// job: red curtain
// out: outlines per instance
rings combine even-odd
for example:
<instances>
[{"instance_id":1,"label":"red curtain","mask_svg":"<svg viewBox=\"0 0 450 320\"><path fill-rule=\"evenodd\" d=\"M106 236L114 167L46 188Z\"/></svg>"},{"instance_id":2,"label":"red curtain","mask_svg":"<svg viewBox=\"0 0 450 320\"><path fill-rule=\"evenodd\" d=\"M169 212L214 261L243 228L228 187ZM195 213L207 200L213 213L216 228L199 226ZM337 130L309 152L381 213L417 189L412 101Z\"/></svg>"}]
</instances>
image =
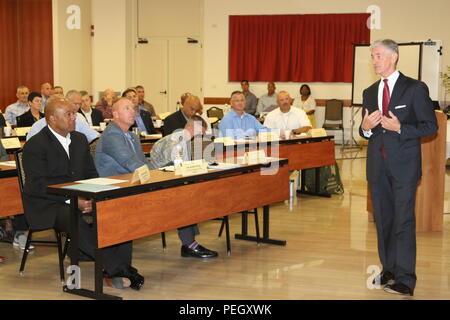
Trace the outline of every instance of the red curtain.
<instances>
[{"instance_id":1,"label":"red curtain","mask_svg":"<svg viewBox=\"0 0 450 320\"><path fill-rule=\"evenodd\" d=\"M239 81L243 79L255 81L308 82L351 82L353 65L353 44L370 43L370 32L366 24L370 14L325 14L291 15L239 16L229 16L229 81Z\"/></svg>"},{"instance_id":2,"label":"red curtain","mask_svg":"<svg viewBox=\"0 0 450 320\"><path fill-rule=\"evenodd\" d=\"M40 92L40 85L45 82L49 82L53 85L53 47L52 24L52 0L0 0L0 107L3 111L10 104L17 101L16 95L16 90L19 85L25 85L31 90Z\"/></svg>"}]
</instances>

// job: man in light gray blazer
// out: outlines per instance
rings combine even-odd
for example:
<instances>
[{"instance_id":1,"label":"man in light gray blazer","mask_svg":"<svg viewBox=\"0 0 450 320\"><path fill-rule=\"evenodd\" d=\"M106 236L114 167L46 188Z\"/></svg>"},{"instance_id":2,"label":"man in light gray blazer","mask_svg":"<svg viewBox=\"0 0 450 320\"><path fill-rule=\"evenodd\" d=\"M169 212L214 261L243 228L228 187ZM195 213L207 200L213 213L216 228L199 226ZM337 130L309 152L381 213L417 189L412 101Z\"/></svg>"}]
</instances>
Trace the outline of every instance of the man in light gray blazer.
<instances>
[{"instance_id":1,"label":"man in light gray blazer","mask_svg":"<svg viewBox=\"0 0 450 320\"><path fill-rule=\"evenodd\" d=\"M151 169L153 168L146 159L142 150L139 137L135 134L128 131L135 121L135 116L136 110L132 102L126 98L121 98L112 106L112 112L114 121L107 126L96 147L95 160L95 164L100 177L104 177L130 173L132 173L141 166L146 165ZM203 247L195 240L195 236L199 233L197 225L188 226L179 229L179 237L182 241L181 254L184 257L207 258L213 258L218 256L218 253Z\"/></svg>"}]
</instances>

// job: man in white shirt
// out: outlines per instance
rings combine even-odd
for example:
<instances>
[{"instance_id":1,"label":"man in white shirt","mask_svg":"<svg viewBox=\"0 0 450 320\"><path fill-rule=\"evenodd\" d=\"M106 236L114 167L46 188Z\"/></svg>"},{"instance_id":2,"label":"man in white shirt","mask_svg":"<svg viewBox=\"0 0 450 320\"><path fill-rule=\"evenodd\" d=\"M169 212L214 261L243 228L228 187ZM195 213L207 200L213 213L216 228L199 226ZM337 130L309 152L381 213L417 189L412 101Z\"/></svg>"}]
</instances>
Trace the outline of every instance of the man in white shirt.
<instances>
[{"instance_id":1,"label":"man in white shirt","mask_svg":"<svg viewBox=\"0 0 450 320\"><path fill-rule=\"evenodd\" d=\"M277 100L278 108L272 111L267 115L265 119L264 126L265 126L271 129L281 129L282 131L287 130L292 130L293 133L298 134L305 133L311 129L311 123L305 112L302 110L291 106L291 98L288 92L282 90L278 95Z\"/></svg>"},{"instance_id":2,"label":"man in white shirt","mask_svg":"<svg viewBox=\"0 0 450 320\"><path fill-rule=\"evenodd\" d=\"M268 112L272 111L277 108L277 93L275 92L276 88L275 83L273 82L269 82L267 86L268 93L261 96L259 99L255 116L264 117Z\"/></svg>"},{"instance_id":3,"label":"man in white shirt","mask_svg":"<svg viewBox=\"0 0 450 320\"><path fill-rule=\"evenodd\" d=\"M70 101L76 109L75 108L76 115L76 119L77 117L78 121L82 121L88 124L86 118L80 113L79 112L80 108L82 105L82 97L81 93L76 90L70 90L66 95L66 99Z\"/></svg>"}]
</instances>

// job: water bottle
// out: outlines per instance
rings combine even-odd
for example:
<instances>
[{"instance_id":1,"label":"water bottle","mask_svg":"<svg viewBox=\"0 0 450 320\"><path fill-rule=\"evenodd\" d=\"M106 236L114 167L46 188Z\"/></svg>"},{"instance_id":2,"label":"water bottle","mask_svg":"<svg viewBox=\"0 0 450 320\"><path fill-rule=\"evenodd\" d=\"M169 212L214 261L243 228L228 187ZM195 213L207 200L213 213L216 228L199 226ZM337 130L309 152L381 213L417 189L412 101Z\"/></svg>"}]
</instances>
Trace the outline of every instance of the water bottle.
<instances>
[{"instance_id":1,"label":"water bottle","mask_svg":"<svg viewBox=\"0 0 450 320\"><path fill-rule=\"evenodd\" d=\"M181 145L178 145L174 148L176 148L176 150L174 162L174 166L175 168L179 166L183 161L183 151Z\"/></svg>"}]
</instances>

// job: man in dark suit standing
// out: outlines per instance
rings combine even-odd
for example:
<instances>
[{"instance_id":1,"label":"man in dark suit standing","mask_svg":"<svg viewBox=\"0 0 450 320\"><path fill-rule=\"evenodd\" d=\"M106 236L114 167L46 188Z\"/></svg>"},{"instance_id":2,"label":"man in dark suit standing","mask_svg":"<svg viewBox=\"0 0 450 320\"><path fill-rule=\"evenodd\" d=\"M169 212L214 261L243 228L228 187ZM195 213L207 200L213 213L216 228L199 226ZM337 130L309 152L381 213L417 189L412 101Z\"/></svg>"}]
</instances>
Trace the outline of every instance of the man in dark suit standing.
<instances>
[{"instance_id":1,"label":"man in dark suit standing","mask_svg":"<svg viewBox=\"0 0 450 320\"><path fill-rule=\"evenodd\" d=\"M45 112L46 120L48 125L26 143L23 152L23 163L26 180L24 188L23 200L25 215L29 225L32 229L39 230L54 228L59 231L70 232L70 208L63 197L47 194L46 190L47 186L98 177L86 137L81 133L74 131L76 114L72 105L68 100L61 98L52 98L47 101ZM120 289L129 286L137 290L143 285L144 280L131 265L132 246L130 242L124 243L102 249L104 258L104 272L108 284ZM83 219L79 219L80 240L79 249L85 256L92 259L95 254L96 239L93 227ZM80 215L92 213L92 200L78 198L78 207Z\"/></svg>"},{"instance_id":2,"label":"man in dark suit standing","mask_svg":"<svg viewBox=\"0 0 450 320\"><path fill-rule=\"evenodd\" d=\"M405 76L395 68L399 57L398 46L392 39L377 40L371 47L372 63L376 72L382 79L363 91L363 119L359 130L361 136L369 140L367 155L367 179L370 186L377 230L379 256L383 269L380 275L374 280L374 284L387 285L383 288L386 292L412 296L416 285L415 265L416 261L416 239L415 200L417 185L421 175L421 138L434 134L437 130L437 121L427 87L424 83Z\"/></svg>"}]
</instances>

